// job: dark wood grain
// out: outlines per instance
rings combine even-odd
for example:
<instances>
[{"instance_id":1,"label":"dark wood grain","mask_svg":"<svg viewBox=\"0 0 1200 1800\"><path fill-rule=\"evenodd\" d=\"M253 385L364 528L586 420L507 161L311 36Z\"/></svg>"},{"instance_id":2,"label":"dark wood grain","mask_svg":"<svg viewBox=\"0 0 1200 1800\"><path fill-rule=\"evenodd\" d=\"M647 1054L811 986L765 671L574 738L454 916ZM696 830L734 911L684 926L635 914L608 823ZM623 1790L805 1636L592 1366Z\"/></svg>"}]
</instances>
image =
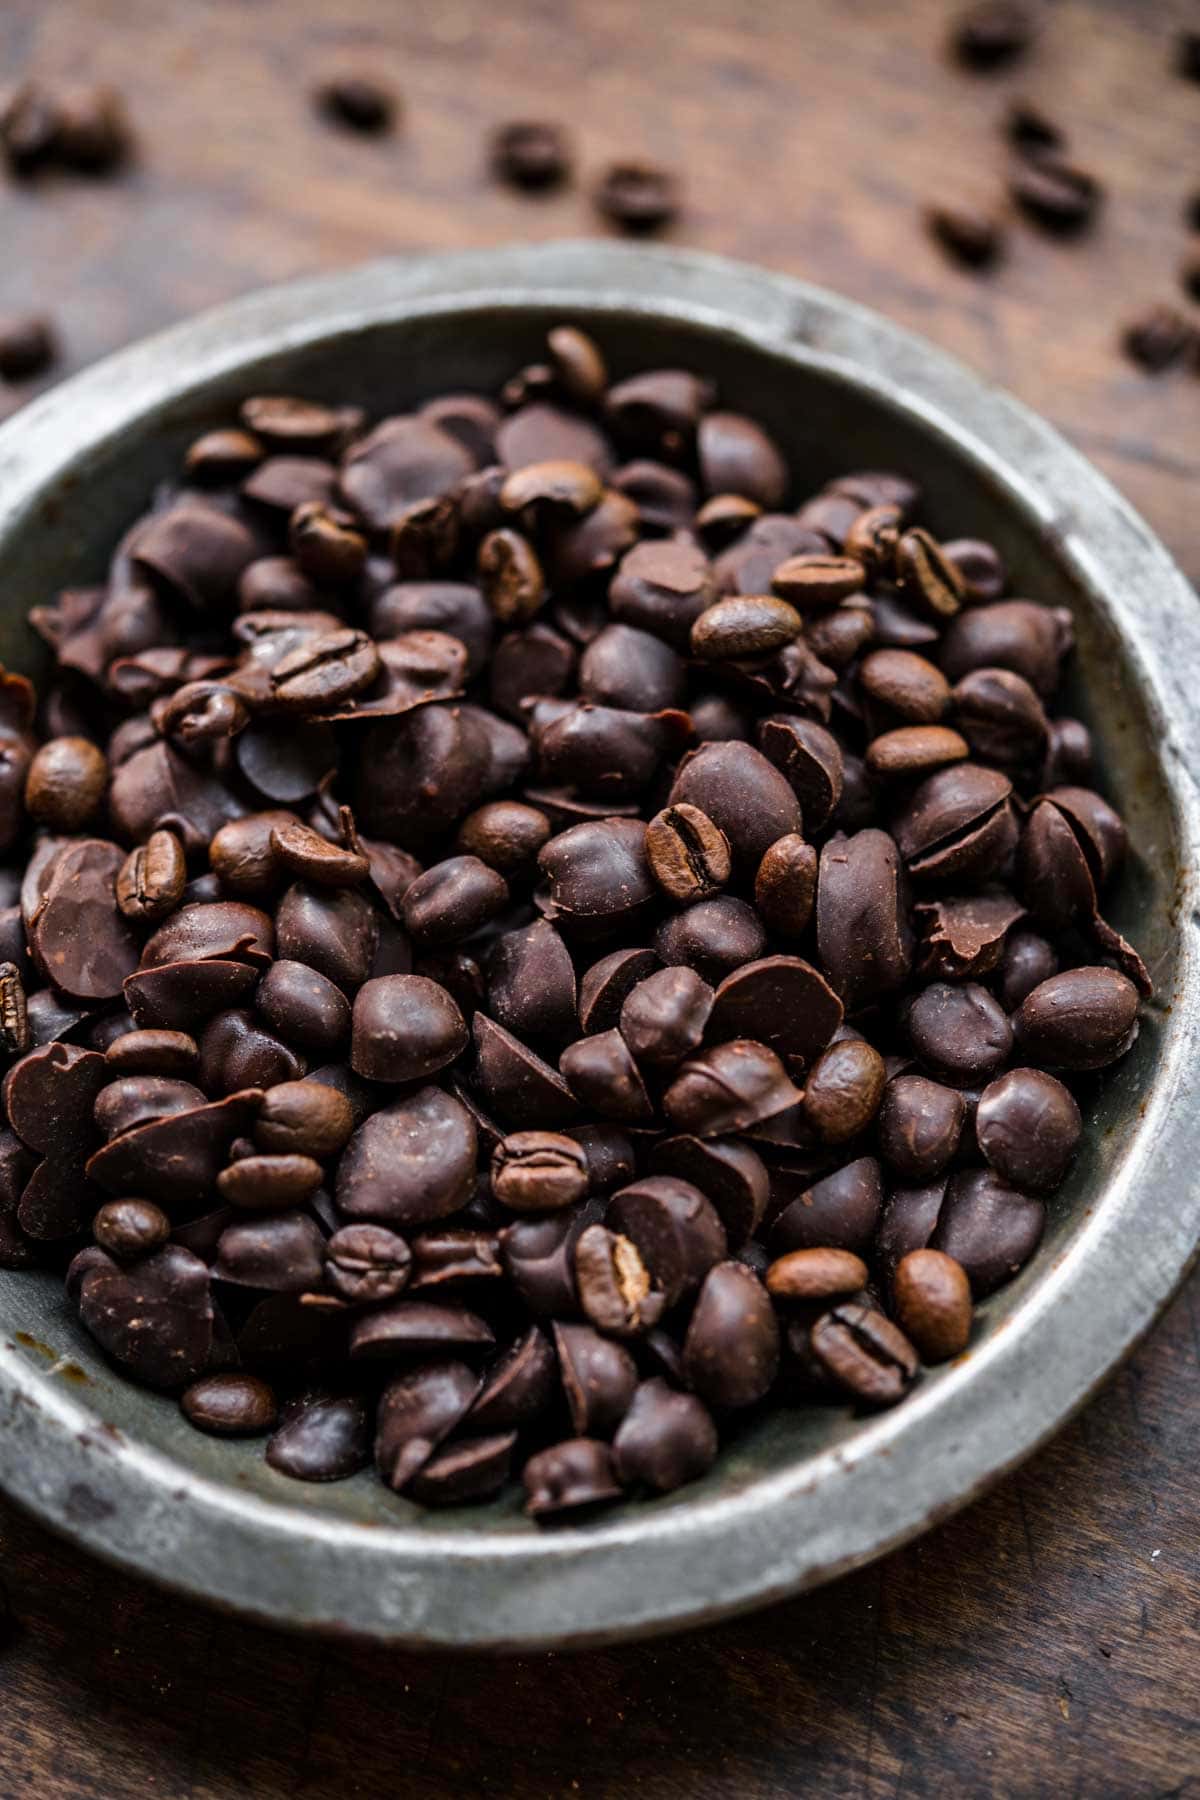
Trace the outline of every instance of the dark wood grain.
<instances>
[{"instance_id":1,"label":"dark wood grain","mask_svg":"<svg viewBox=\"0 0 1200 1800\"><path fill-rule=\"evenodd\" d=\"M1146 514L1194 577L1200 574L1200 381L1185 373L1154 380L1124 364L1115 347L1121 321L1146 301L1173 297L1186 193L1200 186L1200 92L1168 74L1174 6L1060 0L1027 67L997 81L952 73L941 54L949 8L935 0L508 0L240 0L7 0L0 12L0 74L111 80L126 93L142 144L135 168L112 184L57 178L1 189L0 307L50 305L61 323L67 370L200 307L268 281L389 252L597 232L586 183L609 156L635 152L687 168L688 208L672 239L749 258L827 283L926 333L1050 415ZM719 1797L988 1795L1155 1796L1200 1794L1200 1571L1196 1525L1200 1352L1195 1281L1155 1337L1084 1416L996 1493L909 1549L812 1597L688 1638L581 1655L494 1662L307 1643L212 1615L99 1567L0 1507L0 1800L419 1795ZM927 198L1002 191L1006 158L996 121L1015 90L1053 109L1110 192L1099 230L1077 246L1014 229L1007 261L986 281L947 266L918 225ZM548 111L572 122L583 179L563 193L532 202L495 187L486 173L485 134L505 118ZM375 68L404 93L403 129L379 143L337 134L312 116L307 88L330 67Z\"/></svg>"}]
</instances>

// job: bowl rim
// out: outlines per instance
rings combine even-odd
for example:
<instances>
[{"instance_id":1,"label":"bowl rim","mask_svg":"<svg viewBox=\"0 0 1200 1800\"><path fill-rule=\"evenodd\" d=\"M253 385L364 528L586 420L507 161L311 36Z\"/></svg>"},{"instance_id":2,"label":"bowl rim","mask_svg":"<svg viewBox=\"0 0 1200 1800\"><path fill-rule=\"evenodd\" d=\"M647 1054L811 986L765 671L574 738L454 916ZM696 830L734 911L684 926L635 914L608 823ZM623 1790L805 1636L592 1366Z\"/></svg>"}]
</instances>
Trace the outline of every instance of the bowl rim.
<instances>
[{"instance_id":1,"label":"bowl rim","mask_svg":"<svg viewBox=\"0 0 1200 1800\"><path fill-rule=\"evenodd\" d=\"M1084 1224L1023 1300L1017 1316L941 1379L841 1442L731 1493L539 1534L473 1536L428 1525L359 1523L262 1498L207 1478L116 1432L0 1335L0 1489L93 1553L193 1596L276 1624L344 1632L409 1645L509 1649L590 1644L696 1625L811 1587L897 1546L963 1505L1038 1447L1084 1403L1155 1320L1186 1274L1200 1233L1200 1192L1185 1096L1200 1012L1196 935L1200 870L1200 716L1186 682L1200 662L1200 615L1193 590L1156 537L1116 490L1045 421L932 345L856 303L793 278L704 254L584 240L387 260L257 291L134 345L56 387L0 427L0 546L23 526L65 472L132 423L251 362L366 327L482 306L623 312L710 330L872 390L972 461L1054 545L1075 581L1120 634L1148 711L1179 838L1182 865L1176 993L1168 995L1159 1070L1131 1149Z\"/></svg>"}]
</instances>

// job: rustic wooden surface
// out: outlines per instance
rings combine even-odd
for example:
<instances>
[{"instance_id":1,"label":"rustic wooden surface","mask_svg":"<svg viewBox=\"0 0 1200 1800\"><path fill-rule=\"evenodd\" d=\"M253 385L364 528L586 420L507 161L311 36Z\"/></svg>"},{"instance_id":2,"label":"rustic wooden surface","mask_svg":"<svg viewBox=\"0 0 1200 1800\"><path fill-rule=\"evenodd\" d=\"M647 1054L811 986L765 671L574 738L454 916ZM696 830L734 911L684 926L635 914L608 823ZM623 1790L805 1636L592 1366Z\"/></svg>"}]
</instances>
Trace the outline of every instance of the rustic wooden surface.
<instances>
[{"instance_id":1,"label":"rustic wooden surface","mask_svg":"<svg viewBox=\"0 0 1200 1800\"><path fill-rule=\"evenodd\" d=\"M1115 353L1119 323L1146 301L1173 298L1186 193L1200 187L1200 91L1168 73L1175 9L1160 0L1060 0L1028 65L999 79L952 73L940 55L949 8L935 0L409 0L174 0L8 0L0 10L0 74L113 80L127 95L142 145L136 167L112 184L57 177L1 190L0 308L48 304L60 320L67 370L187 312L271 280L389 252L596 232L584 184L533 202L495 188L486 172L485 133L507 117L551 112L573 123L584 174L633 151L687 168L688 206L672 240L740 255L835 286L929 335L1048 413L1147 514L1194 578L1200 575L1200 381L1185 373L1151 380ZM688 1638L581 1655L496 1662L317 1645L228 1621L101 1569L0 1507L0 1800L420 1795L789 1797L795 1795L1200 1796L1200 1573L1195 1526L1200 1354L1195 1280L1156 1335L1097 1402L1022 1473L917 1545L812 1597ZM1100 229L1076 246L1015 230L1006 264L986 281L948 267L918 229L917 209L929 196L1001 190L1006 157L995 122L1014 91L1053 109L1110 192ZM374 143L335 133L311 116L307 87L330 67L377 69L404 93L406 118L396 137Z\"/></svg>"}]
</instances>

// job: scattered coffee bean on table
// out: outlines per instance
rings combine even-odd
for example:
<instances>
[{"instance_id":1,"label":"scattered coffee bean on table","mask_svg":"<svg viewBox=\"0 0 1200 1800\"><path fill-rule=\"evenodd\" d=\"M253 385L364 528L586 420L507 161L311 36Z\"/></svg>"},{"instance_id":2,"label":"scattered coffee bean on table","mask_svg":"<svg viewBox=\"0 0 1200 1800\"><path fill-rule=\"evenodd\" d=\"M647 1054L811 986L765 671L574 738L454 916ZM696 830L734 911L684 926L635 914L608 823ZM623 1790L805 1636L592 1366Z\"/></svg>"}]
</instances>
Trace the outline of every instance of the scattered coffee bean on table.
<instances>
[{"instance_id":1,"label":"scattered coffee bean on table","mask_svg":"<svg viewBox=\"0 0 1200 1800\"><path fill-rule=\"evenodd\" d=\"M613 163L604 173L594 191L595 206L606 219L627 232L645 234L661 228L674 220L680 211L681 197L679 179L668 170L650 163Z\"/></svg>"},{"instance_id":2,"label":"scattered coffee bean on table","mask_svg":"<svg viewBox=\"0 0 1200 1800\"><path fill-rule=\"evenodd\" d=\"M552 121L536 120L517 120L501 126L494 134L491 146L492 169L500 179L521 189L544 189L559 185L571 173L572 157L569 140L563 128Z\"/></svg>"},{"instance_id":3,"label":"scattered coffee bean on table","mask_svg":"<svg viewBox=\"0 0 1200 1800\"><path fill-rule=\"evenodd\" d=\"M1003 249L1004 235L1002 224L988 212L959 205L936 203L927 208L925 216L930 235L952 258L969 267L983 268L996 261Z\"/></svg>"},{"instance_id":4,"label":"scattered coffee bean on table","mask_svg":"<svg viewBox=\"0 0 1200 1800\"><path fill-rule=\"evenodd\" d=\"M53 326L44 315L33 313L0 315L0 378L17 382L40 374L54 362L57 352Z\"/></svg>"},{"instance_id":5,"label":"scattered coffee bean on table","mask_svg":"<svg viewBox=\"0 0 1200 1800\"><path fill-rule=\"evenodd\" d=\"M1029 8L1015 0L977 0L957 17L952 28L951 47L958 60L972 69L986 71L1006 67L1022 57L1029 49L1035 35L1034 21Z\"/></svg>"},{"instance_id":6,"label":"scattered coffee bean on table","mask_svg":"<svg viewBox=\"0 0 1200 1800\"><path fill-rule=\"evenodd\" d=\"M969 1351L974 1307L1028 1263L1085 1131L1098 1074L1133 1044L1147 972L1104 915L1127 848L1124 824L1095 784L1088 730L1055 706L1073 635L1068 611L1010 593L1003 556L943 494L936 519L906 473L844 468L831 445L825 488L799 492L771 426L730 409L704 376L678 367L609 377L602 347L569 321L497 396L456 391L371 422L355 407L266 393L208 429L121 537L107 572L35 600L29 616L56 666L39 701L27 678L0 670L0 852L6 857L0 975L5 1157L0 1264L59 1267L82 1325L126 1377L167 1394L202 1432L262 1437L278 1477L338 1481L367 1466L407 1501L430 1508L487 1499L521 1475L530 1517L548 1522L696 1479L762 1407L895 1404L930 1365Z\"/></svg>"},{"instance_id":7,"label":"scattered coffee bean on table","mask_svg":"<svg viewBox=\"0 0 1200 1800\"><path fill-rule=\"evenodd\" d=\"M1177 307L1161 303L1153 306L1127 325L1122 335L1122 346L1129 358L1151 373L1158 373L1181 361L1200 339L1195 326ZM1198 290L1200 290L1200 266L1196 270Z\"/></svg>"},{"instance_id":8,"label":"scattered coffee bean on table","mask_svg":"<svg viewBox=\"0 0 1200 1800\"><path fill-rule=\"evenodd\" d=\"M314 92L314 101L319 112L333 122L366 135L380 135L390 130L395 122L397 107L396 97L392 90L373 78L360 75L346 75L329 80L319 85Z\"/></svg>"}]
</instances>

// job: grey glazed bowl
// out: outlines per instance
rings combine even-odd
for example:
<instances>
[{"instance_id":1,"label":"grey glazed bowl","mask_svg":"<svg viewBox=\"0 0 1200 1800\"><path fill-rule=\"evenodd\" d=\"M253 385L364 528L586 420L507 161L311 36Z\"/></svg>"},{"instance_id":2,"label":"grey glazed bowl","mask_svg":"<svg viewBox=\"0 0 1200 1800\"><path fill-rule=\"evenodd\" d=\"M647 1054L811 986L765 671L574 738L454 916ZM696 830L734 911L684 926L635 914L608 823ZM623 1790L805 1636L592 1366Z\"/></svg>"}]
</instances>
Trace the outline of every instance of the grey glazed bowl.
<instances>
[{"instance_id":1,"label":"grey glazed bowl","mask_svg":"<svg viewBox=\"0 0 1200 1800\"><path fill-rule=\"evenodd\" d=\"M933 529L995 538L1011 563L1016 591L1073 607L1078 621L1077 705L1094 727L1106 782L1129 824L1134 851L1115 922L1138 944L1158 983L1137 1045L1090 1106L1085 1148L1070 1183L1053 1201L1046 1245L1020 1279L983 1306L970 1353L930 1375L901 1409L866 1421L839 1410L783 1412L738 1436L705 1480L664 1500L630 1502L589 1523L539 1533L523 1519L514 1490L486 1508L422 1515L367 1475L322 1489L292 1484L265 1467L260 1446L219 1443L185 1427L174 1403L120 1381L69 1316L54 1279L0 1274L0 1486L84 1547L192 1594L296 1628L330 1627L412 1644L504 1647L579 1644L689 1625L811 1586L895 1546L962 1504L1036 1447L1080 1405L1152 1322L1183 1276L1199 1234L1198 1136L1191 1099L1198 1011L1197 918L1200 627L1193 593L1156 539L1103 479L1039 419L927 345L856 306L788 279L705 257L584 243L386 263L253 296L114 357L23 411L0 431L0 655L20 668L37 660L19 615L61 585L98 577L117 535L186 442L251 390L294 389L395 411L444 386L489 388L537 351L546 325L566 316L596 331L618 372L663 362L693 363L716 377L726 400L764 416L792 454L801 490L849 467L897 464L922 478Z\"/></svg>"}]
</instances>

